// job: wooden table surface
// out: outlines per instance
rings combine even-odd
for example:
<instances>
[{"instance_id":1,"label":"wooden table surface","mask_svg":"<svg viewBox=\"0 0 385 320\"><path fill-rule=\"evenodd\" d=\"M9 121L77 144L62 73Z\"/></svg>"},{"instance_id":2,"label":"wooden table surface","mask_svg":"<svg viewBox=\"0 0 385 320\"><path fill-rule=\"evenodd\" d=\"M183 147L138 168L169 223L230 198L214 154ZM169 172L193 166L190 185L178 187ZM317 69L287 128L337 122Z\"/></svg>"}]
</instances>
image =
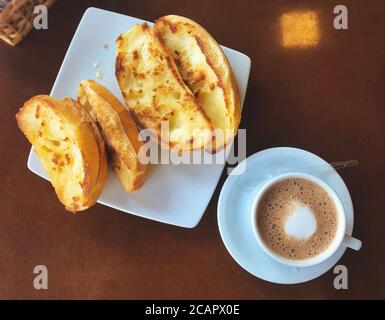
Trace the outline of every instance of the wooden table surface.
<instances>
[{"instance_id":1,"label":"wooden table surface","mask_svg":"<svg viewBox=\"0 0 385 320\"><path fill-rule=\"evenodd\" d=\"M252 0L136 1L58 1L49 13L49 30L34 30L21 44L14 48L0 42L0 205L0 298L33 299L96 298L151 299L300 299L385 298L385 243L384 238L385 216L385 180L384 35L385 21L383 14L385 7L383 1L344 1L349 13L349 30L336 30L333 26L333 9L339 1L256 1ZM220 43L245 53L252 58L251 75L240 127L247 129L247 155L270 147L293 146L314 152L328 161L358 159L361 165L340 172L351 193L355 210L354 235L364 241L361 252L347 251L339 263L348 267L349 290L334 290L333 285L334 274L332 270L315 280L299 285L279 285L266 282L254 277L242 269L231 257L223 245L217 226L217 203L220 190L226 178L224 173L201 222L195 229L183 229L143 219L100 205L95 206L83 214L73 215L67 213L56 198L50 184L29 171L25 166L30 146L16 126L14 115L25 100L36 94L49 93L73 35L83 13L89 5L149 20L172 13L190 17L206 27ZM282 15L297 10L313 11L317 15L320 29L318 43L304 48L283 46L280 21ZM37 291L33 287L33 267L39 264L47 265L49 273L49 289Z\"/></svg>"}]
</instances>

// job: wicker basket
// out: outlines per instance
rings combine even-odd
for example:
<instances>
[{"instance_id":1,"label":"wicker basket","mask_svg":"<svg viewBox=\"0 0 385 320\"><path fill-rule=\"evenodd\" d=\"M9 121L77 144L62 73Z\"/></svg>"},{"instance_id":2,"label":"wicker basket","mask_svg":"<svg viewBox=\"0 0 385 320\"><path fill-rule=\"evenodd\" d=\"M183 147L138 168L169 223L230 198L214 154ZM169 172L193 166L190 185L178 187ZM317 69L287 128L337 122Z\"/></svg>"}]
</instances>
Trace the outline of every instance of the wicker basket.
<instances>
[{"instance_id":1,"label":"wicker basket","mask_svg":"<svg viewBox=\"0 0 385 320\"><path fill-rule=\"evenodd\" d=\"M30 32L33 27L33 20L35 16L33 12L35 5L44 5L48 8L52 6L55 0L11 0L0 14L0 38L9 44L13 46L17 44Z\"/></svg>"}]
</instances>

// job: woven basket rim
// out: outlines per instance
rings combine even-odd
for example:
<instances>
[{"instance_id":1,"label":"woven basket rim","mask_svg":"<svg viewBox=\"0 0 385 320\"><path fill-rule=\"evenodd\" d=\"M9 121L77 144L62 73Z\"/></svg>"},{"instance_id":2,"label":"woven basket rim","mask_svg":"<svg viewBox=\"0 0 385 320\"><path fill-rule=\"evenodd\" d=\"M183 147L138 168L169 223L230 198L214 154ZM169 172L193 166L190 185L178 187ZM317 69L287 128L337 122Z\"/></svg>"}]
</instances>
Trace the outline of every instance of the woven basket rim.
<instances>
[{"instance_id":1,"label":"woven basket rim","mask_svg":"<svg viewBox=\"0 0 385 320\"><path fill-rule=\"evenodd\" d=\"M55 0L11 0L4 8L0 13L0 38L9 44L14 46L18 43L30 32L33 27L33 19L34 17L33 8L38 5L44 5L50 8L54 4Z\"/></svg>"}]
</instances>

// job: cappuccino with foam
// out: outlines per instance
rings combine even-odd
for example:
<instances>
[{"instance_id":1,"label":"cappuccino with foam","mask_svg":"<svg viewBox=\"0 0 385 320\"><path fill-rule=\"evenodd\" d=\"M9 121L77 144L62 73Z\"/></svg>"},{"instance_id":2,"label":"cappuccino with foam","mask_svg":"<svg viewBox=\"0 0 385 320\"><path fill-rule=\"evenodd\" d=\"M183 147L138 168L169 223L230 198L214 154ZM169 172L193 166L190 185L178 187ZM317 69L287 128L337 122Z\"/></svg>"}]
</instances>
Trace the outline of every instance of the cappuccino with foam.
<instances>
[{"instance_id":1,"label":"cappuccino with foam","mask_svg":"<svg viewBox=\"0 0 385 320\"><path fill-rule=\"evenodd\" d=\"M301 260L312 258L321 254L331 245L336 235L338 226L338 214L336 206L333 200L323 188L314 182L304 178L290 178L277 182L268 188L262 196L257 208L256 221L257 227L261 238L265 245L272 251L278 255L288 259Z\"/></svg>"}]
</instances>

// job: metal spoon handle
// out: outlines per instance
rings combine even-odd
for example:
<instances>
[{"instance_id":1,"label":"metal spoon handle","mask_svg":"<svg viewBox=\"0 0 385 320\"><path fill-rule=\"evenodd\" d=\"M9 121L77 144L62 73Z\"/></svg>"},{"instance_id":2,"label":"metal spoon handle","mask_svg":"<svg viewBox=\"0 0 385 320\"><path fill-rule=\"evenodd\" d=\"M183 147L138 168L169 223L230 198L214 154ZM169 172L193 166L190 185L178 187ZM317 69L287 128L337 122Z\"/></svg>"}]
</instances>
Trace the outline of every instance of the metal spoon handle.
<instances>
[{"instance_id":1,"label":"metal spoon handle","mask_svg":"<svg viewBox=\"0 0 385 320\"><path fill-rule=\"evenodd\" d=\"M331 173L330 166L336 170L345 169L343 168L353 167L358 165L358 160L346 160L348 161L343 161L321 164L322 165L305 166L296 170L300 169L308 173L312 173L318 171L322 171L326 169L326 173ZM257 178L258 180L262 179L264 180L272 178L275 175L271 175L261 176L257 177L253 172L253 171L246 176L244 175L240 175L237 180L237 184L243 188L250 190L255 190L255 179ZM285 172L277 172L278 175Z\"/></svg>"}]
</instances>

